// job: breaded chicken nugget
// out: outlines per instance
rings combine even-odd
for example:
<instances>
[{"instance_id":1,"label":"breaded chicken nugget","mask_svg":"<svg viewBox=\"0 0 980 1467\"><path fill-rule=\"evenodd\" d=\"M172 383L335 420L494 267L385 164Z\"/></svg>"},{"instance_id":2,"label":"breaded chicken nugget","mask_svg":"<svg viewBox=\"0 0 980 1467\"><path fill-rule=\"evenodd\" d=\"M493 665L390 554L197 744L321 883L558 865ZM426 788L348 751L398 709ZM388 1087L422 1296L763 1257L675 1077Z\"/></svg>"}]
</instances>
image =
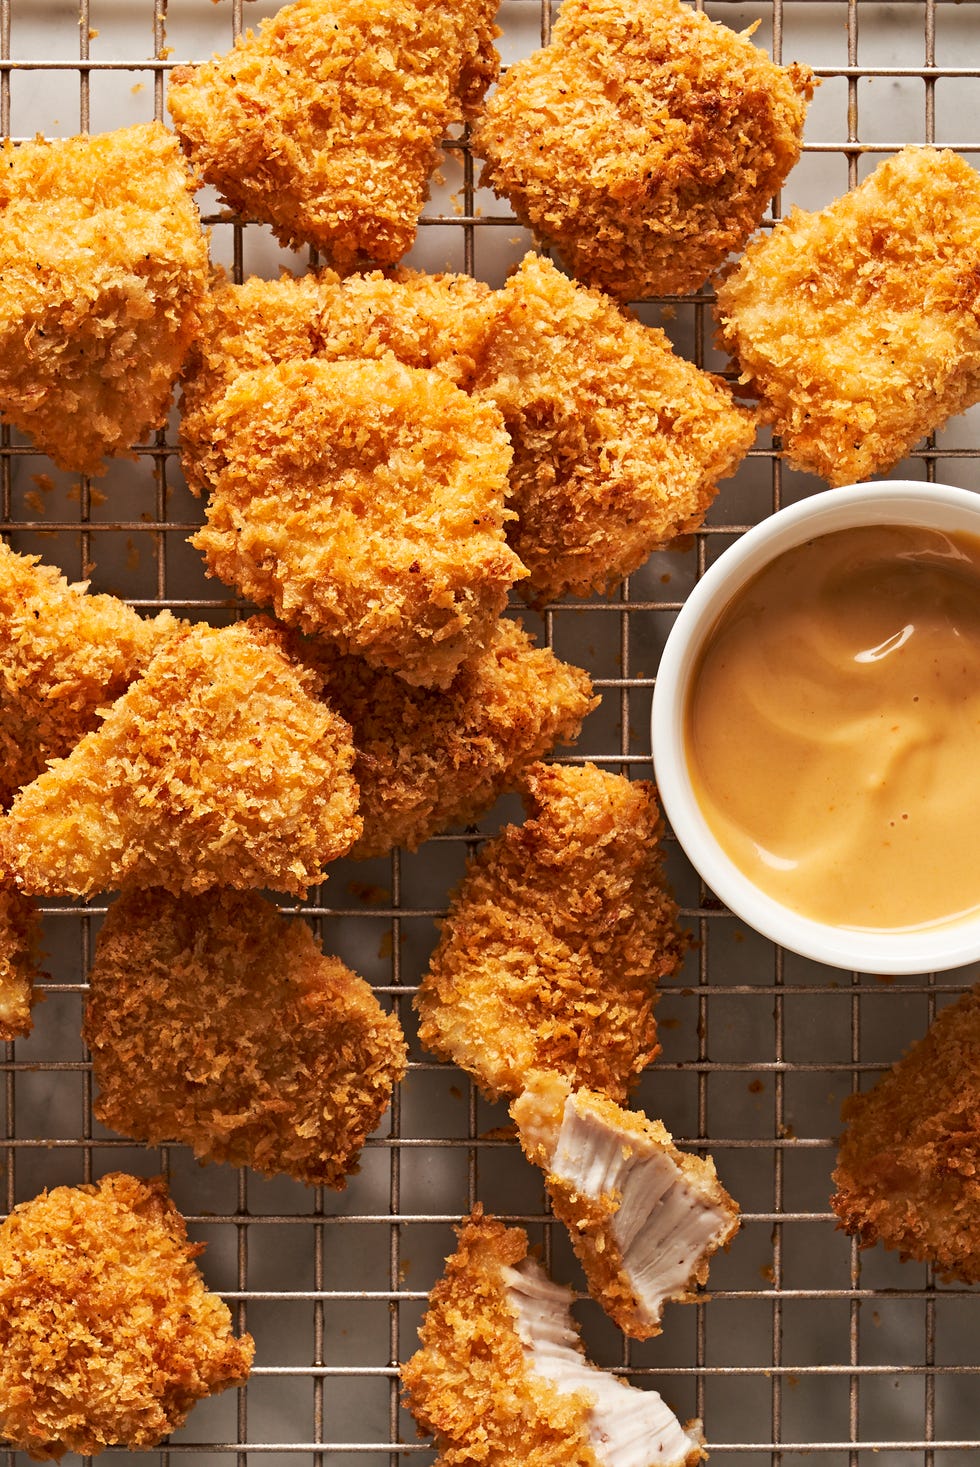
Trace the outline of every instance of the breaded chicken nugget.
<instances>
[{"instance_id":1,"label":"breaded chicken nugget","mask_svg":"<svg viewBox=\"0 0 980 1467\"><path fill-rule=\"evenodd\" d=\"M747 39L677 0L564 0L548 46L509 67L473 133L473 151L487 161L480 181L508 199L521 221L558 249L578 277L622 299L695 290L729 253L742 247L800 154L806 106L813 90L813 74L804 66L779 67Z\"/></svg>"},{"instance_id":2,"label":"breaded chicken nugget","mask_svg":"<svg viewBox=\"0 0 980 1467\"><path fill-rule=\"evenodd\" d=\"M569 281L547 259L530 254L499 294L476 395L492 401L502 414L514 448L511 482L512 502L519 518L507 537L530 573L526 591L540 603L569 592L580 595L609 590L641 564L654 549L698 527L717 490L717 480L734 473L756 435L753 416L735 405L726 387L675 354L665 334L626 315L607 297Z\"/></svg>"},{"instance_id":3,"label":"breaded chicken nugget","mask_svg":"<svg viewBox=\"0 0 980 1467\"><path fill-rule=\"evenodd\" d=\"M506 790L513 787L523 769L560 743L574 742L586 714L600 702L586 673L557 659L549 648L537 648L520 623L503 618L493 629L487 648L463 664L445 691L411 688L397 674L375 671L360 659L339 656L323 643L308 644L303 650L323 679L326 700L350 723L357 755L353 772L360 788L363 835L351 854L357 857L380 856L399 845L414 849L443 828L476 820Z\"/></svg>"},{"instance_id":4,"label":"breaded chicken nugget","mask_svg":"<svg viewBox=\"0 0 980 1467\"><path fill-rule=\"evenodd\" d=\"M534 1070L552 1071L622 1101L644 1066L659 1054L653 1011L657 980L678 968L687 944L676 927L677 907L665 886L659 840L663 827L652 786L601 771L593 765L566 768L533 765L521 780L528 817L523 826L507 826L469 862L464 880L453 895L437 948L416 996L422 1045L466 1070L491 1099L520 1094Z\"/></svg>"},{"instance_id":5,"label":"breaded chicken nugget","mask_svg":"<svg viewBox=\"0 0 980 1467\"><path fill-rule=\"evenodd\" d=\"M99 1090L94 1112L106 1126L153 1146L177 1139L191 1146L199 1160L249 1166L267 1174L286 1173L302 1181L342 1189L367 1135L377 1126L406 1067L406 1046L398 1020L382 1010L369 985L336 958L324 955L304 920L287 918L257 892L214 891L188 899L157 890L128 890L113 904L98 937L83 1028Z\"/></svg>"},{"instance_id":6,"label":"breaded chicken nugget","mask_svg":"<svg viewBox=\"0 0 980 1467\"><path fill-rule=\"evenodd\" d=\"M11 887L0 885L0 1041L9 1041L29 1034L32 1026L31 1010L38 996L33 984L37 974L37 950L40 933L40 921L34 902Z\"/></svg>"},{"instance_id":7,"label":"breaded chicken nugget","mask_svg":"<svg viewBox=\"0 0 980 1467\"><path fill-rule=\"evenodd\" d=\"M781 436L787 460L794 466L840 486L888 471L925 435L980 399L980 176L954 152L911 147L881 165L857 188L814 215L796 209L767 236L756 239L718 292L719 344L733 355L743 383L761 398L761 413Z\"/></svg>"},{"instance_id":8,"label":"breaded chicken nugget","mask_svg":"<svg viewBox=\"0 0 980 1467\"><path fill-rule=\"evenodd\" d=\"M39 557L18 555L0 540L0 808L6 808L17 790L41 773L49 759L66 756L84 734L99 725L98 710L111 704L143 670L155 653L181 625L168 611L144 620L119 599L108 595L86 595L86 583L69 584L58 569L41 563Z\"/></svg>"},{"instance_id":9,"label":"breaded chicken nugget","mask_svg":"<svg viewBox=\"0 0 980 1467\"><path fill-rule=\"evenodd\" d=\"M690 1421L684 1429L656 1391L639 1390L587 1361L571 1311L572 1291L551 1282L529 1252L525 1230L506 1226L477 1209L459 1234L459 1246L431 1294L429 1307L419 1333L423 1345L402 1369L407 1404L422 1431L436 1435L439 1467L511 1467L518 1462L528 1467L684 1467L692 1467L704 1457L700 1421Z\"/></svg>"},{"instance_id":10,"label":"breaded chicken nugget","mask_svg":"<svg viewBox=\"0 0 980 1467\"><path fill-rule=\"evenodd\" d=\"M498 0L388 0L297 0L241 37L229 53L197 68L174 70L168 100L174 122L195 167L242 216L269 223L283 245L315 244L342 269L364 258L394 264L411 248L445 130L474 112L498 69L493 20Z\"/></svg>"},{"instance_id":11,"label":"breaded chicken nugget","mask_svg":"<svg viewBox=\"0 0 980 1467\"><path fill-rule=\"evenodd\" d=\"M193 187L176 138L156 121L107 133L46 142L4 143L0 173L0 412L66 471L102 473L104 456L120 454L166 421L173 385L198 322L197 309L207 284L208 248L190 192Z\"/></svg>"},{"instance_id":12,"label":"breaded chicken nugget","mask_svg":"<svg viewBox=\"0 0 980 1467\"><path fill-rule=\"evenodd\" d=\"M944 1278L980 1282L980 984L954 1004L943 1009L927 1033L871 1090L847 1098L842 1111L845 1122L834 1178L838 1191L830 1201L845 1231L858 1236L862 1248L880 1241L906 1258L934 1263Z\"/></svg>"},{"instance_id":13,"label":"breaded chicken nugget","mask_svg":"<svg viewBox=\"0 0 980 1467\"><path fill-rule=\"evenodd\" d=\"M17 1207L0 1227L0 1435L38 1460L60 1458L67 1450L89 1456L115 1444L137 1449L150 1448L183 1423L194 1402L245 1381L255 1348L251 1336L233 1337L227 1304L208 1290L194 1261L205 1245L188 1243L185 1222L169 1198L163 1179L147 1182L116 1172L93 1185L59 1187Z\"/></svg>"},{"instance_id":14,"label":"breaded chicken nugget","mask_svg":"<svg viewBox=\"0 0 980 1467\"><path fill-rule=\"evenodd\" d=\"M283 633L262 618L219 629L200 624L175 636L155 657L144 675L114 704L101 727L86 735L74 750L20 792L0 827L0 858L22 889L35 894L89 894L131 882L197 893L215 886L263 887L299 894L321 879L322 865L346 852L361 833L349 726L316 697L316 676L287 657Z\"/></svg>"},{"instance_id":15,"label":"breaded chicken nugget","mask_svg":"<svg viewBox=\"0 0 980 1467\"><path fill-rule=\"evenodd\" d=\"M211 572L262 605L271 603L284 622L334 639L341 648L420 686L448 686L462 661L485 647L512 583L526 572L505 541L507 474L512 454L500 416L490 403L477 403L436 372L406 367L390 356L377 360L295 360L245 373L226 391L216 415L226 457L207 508L207 523L190 541L204 552Z\"/></svg>"},{"instance_id":16,"label":"breaded chicken nugget","mask_svg":"<svg viewBox=\"0 0 980 1467\"><path fill-rule=\"evenodd\" d=\"M739 1208L718 1180L712 1159L680 1153L662 1122L625 1110L594 1090L575 1089L561 1076L539 1074L510 1108L525 1155L546 1172L546 1185L555 1213L567 1227L575 1251L586 1273L590 1293L621 1329L634 1338L645 1339L661 1333L661 1314L666 1301L692 1302L694 1286L707 1282L710 1255L729 1244L739 1226Z\"/></svg>"}]
</instances>

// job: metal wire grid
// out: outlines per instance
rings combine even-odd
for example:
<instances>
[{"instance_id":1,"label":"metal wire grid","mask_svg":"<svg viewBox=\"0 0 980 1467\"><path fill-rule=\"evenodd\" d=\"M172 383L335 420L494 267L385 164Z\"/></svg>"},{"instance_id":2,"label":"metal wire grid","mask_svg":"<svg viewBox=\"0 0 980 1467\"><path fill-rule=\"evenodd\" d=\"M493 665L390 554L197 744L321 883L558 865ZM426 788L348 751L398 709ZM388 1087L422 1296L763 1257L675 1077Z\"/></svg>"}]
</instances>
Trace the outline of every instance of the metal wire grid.
<instances>
[{"instance_id":1,"label":"metal wire grid","mask_svg":"<svg viewBox=\"0 0 980 1467\"><path fill-rule=\"evenodd\" d=\"M655 1384L683 1415L704 1415L712 1454L784 1465L811 1451L835 1462L969 1462L980 1448L980 1361L975 1290L940 1286L928 1270L858 1249L835 1233L827 1201L839 1098L879 1073L976 974L930 975L886 987L859 974L836 975L781 952L741 929L671 848L672 876L699 947L661 1003L665 1055L644 1079L638 1098L650 1114L663 1114L681 1144L710 1152L743 1207L744 1232L712 1272L712 1299L671 1315L661 1341L628 1346L586 1302L580 1311L594 1356L639 1383ZM399 1406L398 1373L456 1222L476 1201L529 1228L557 1269L573 1277L561 1231L553 1232L539 1183L496 1127L507 1119L458 1074L417 1050L383 1132L367 1144L363 1173L342 1197L218 1168L196 1170L178 1146L149 1152L102 1131L92 1116L92 1077L76 1033L93 935L104 906L44 908L52 974L33 1038L5 1048L0 1124L4 1210L50 1184L85 1181L117 1167L166 1174L195 1235L211 1241L204 1269L259 1341L252 1382L233 1399L202 1404L159 1457L294 1459L298 1452L330 1466L424 1454ZM819 486L786 472L773 446L759 446L686 555L658 556L609 603L563 603L545 612L540 630L561 655L588 665L605 699L574 754L641 777L648 773L646 716L659 648L686 590L730 539L782 503ZM889 6L846 0L718 0L708 12L738 27L762 16L776 60L795 21L846 37L846 61L817 69L845 106L837 141L809 134L805 160L843 159L849 186L862 177L862 159L937 137L937 82L977 82L980 67L936 65L943 0L904 0ZM139 447L140 463L109 482L108 511L118 507L142 469L141 513L109 517L99 489L83 478L54 515L28 490L34 450L5 427L0 438L0 516L16 547L41 551L75 576L95 565L98 590L124 574L112 535L152 552L126 594L132 605L224 620L241 612L241 602L196 586L178 547L194 524L194 503L181 494L173 431ZM352 953L412 1034L410 1000L450 887L476 835L444 835L419 854L346 869L302 911L341 955ZM148 1L142 9L153 60L95 57L96 28L112 18L112 0L0 0L0 130L22 137L12 82L34 72L78 77L77 128L92 126L93 102L112 71L151 78L154 116L163 117L167 69L201 55L167 53L168 30L192 11L211 12L204 0ZM457 207L429 210L421 233L451 231L457 268L480 274L481 243L493 234L513 245L514 220L496 200L482 205L464 135L447 141L460 170ZM925 107L920 136L864 140L861 85L921 83ZM980 434L967 418L965 430L928 440L905 471L930 480L972 471ZM709 295L670 301L680 346L700 364L711 364ZM860 64L859 44L868 32L896 26L920 38L921 64ZM217 210L208 215L236 280L244 278L252 228ZM16 30L30 21L63 39L77 22L77 58L15 51ZM502 8L505 38L531 15L541 40L551 33L548 0L510 0ZM251 19L242 0L221 4L224 45ZM980 3L958 0L956 22L980 37ZM964 152L980 151L969 135L951 140Z\"/></svg>"}]
</instances>

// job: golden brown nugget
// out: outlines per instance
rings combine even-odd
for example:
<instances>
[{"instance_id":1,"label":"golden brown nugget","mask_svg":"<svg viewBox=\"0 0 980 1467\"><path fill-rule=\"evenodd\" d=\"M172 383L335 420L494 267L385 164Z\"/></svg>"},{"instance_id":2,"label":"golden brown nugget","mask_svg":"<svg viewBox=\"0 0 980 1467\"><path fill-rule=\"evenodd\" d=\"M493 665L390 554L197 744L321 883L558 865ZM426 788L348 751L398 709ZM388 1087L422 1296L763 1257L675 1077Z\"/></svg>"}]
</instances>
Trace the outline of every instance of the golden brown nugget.
<instances>
[{"instance_id":1,"label":"golden brown nugget","mask_svg":"<svg viewBox=\"0 0 980 1467\"><path fill-rule=\"evenodd\" d=\"M0 173L0 412L64 470L103 473L103 457L122 454L166 421L173 385L198 324L197 311L207 283L208 247L191 194L193 187L176 138L156 121L107 133L46 142L4 143Z\"/></svg>"},{"instance_id":2,"label":"golden brown nugget","mask_svg":"<svg viewBox=\"0 0 980 1467\"><path fill-rule=\"evenodd\" d=\"M94 1112L109 1128L153 1146L175 1140L191 1145L198 1160L227 1163L342 1189L367 1135L377 1127L406 1068L406 1043L397 1019L383 1011L369 985L336 958L324 955L304 920L287 918L257 892L214 891L188 899L154 889L125 891L112 906L98 937L83 1030L99 1091Z\"/></svg>"},{"instance_id":3,"label":"golden brown nugget","mask_svg":"<svg viewBox=\"0 0 980 1467\"><path fill-rule=\"evenodd\" d=\"M813 73L805 66L778 67L748 39L675 0L564 0L548 46L509 67L473 133L474 153L486 160L481 181L509 200L520 220L560 252L577 277L622 299L696 290L730 253L741 248L800 155L806 107L813 90Z\"/></svg>"},{"instance_id":4,"label":"golden brown nugget","mask_svg":"<svg viewBox=\"0 0 980 1467\"><path fill-rule=\"evenodd\" d=\"M927 1033L871 1090L847 1098L841 1111L846 1124L833 1177L838 1190L831 1203L845 1232L857 1235L862 1248L881 1242L904 1257L934 1264L944 1279L980 1282L980 984L954 1004L943 1009Z\"/></svg>"},{"instance_id":5,"label":"golden brown nugget","mask_svg":"<svg viewBox=\"0 0 980 1467\"><path fill-rule=\"evenodd\" d=\"M444 1277L435 1285L420 1332L421 1347L401 1370L407 1403L422 1433L433 1433L439 1450L438 1467L512 1467L517 1462L536 1467L694 1467L704 1456L700 1421L690 1421L683 1429L656 1391L639 1390L587 1361L571 1311L572 1291L550 1281L536 1260L528 1255L528 1237L522 1228L509 1228L477 1209L460 1231L458 1251L448 1259Z\"/></svg>"},{"instance_id":6,"label":"golden brown nugget","mask_svg":"<svg viewBox=\"0 0 980 1467\"><path fill-rule=\"evenodd\" d=\"M38 965L37 953L41 926L35 903L13 888L0 884L0 1041L9 1041L29 1034L32 1027L31 1010L39 995L34 986Z\"/></svg>"},{"instance_id":7,"label":"golden brown nugget","mask_svg":"<svg viewBox=\"0 0 980 1467\"><path fill-rule=\"evenodd\" d=\"M489 1099L521 1093L533 1071L545 1069L623 1100L642 1069L659 1054L653 1010L658 979L677 970L687 945L676 926L677 907L665 886L659 841L663 828L652 785L604 772L590 764L571 769L537 764L524 773L522 787L528 817L523 826L507 826L470 861L463 881L452 897L439 942L416 997L422 1045L470 1073Z\"/></svg>"},{"instance_id":8,"label":"golden brown nugget","mask_svg":"<svg viewBox=\"0 0 980 1467\"><path fill-rule=\"evenodd\" d=\"M719 344L733 355L743 385L759 397L762 416L780 436L788 463L838 486L887 472L924 436L980 399L980 176L954 152L909 147L881 165L857 188L814 215L795 208L768 236L756 239L718 292Z\"/></svg>"},{"instance_id":9,"label":"golden brown nugget","mask_svg":"<svg viewBox=\"0 0 980 1467\"><path fill-rule=\"evenodd\" d=\"M693 1302L695 1286L706 1284L711 1254L728 1245L739 1227L739 1208L717 1179L713 1160L679 1152L662 1122L625 1110L594 1090L573 1088L568 1080L556 1075L537 1074L510 1108L525 1155L543 1170L553 1210L568 1229L574 1249L586 1273L590 1294L625 1333L642 1340L661 1333L661 1317L666 1301Z\"/></svg>"},{"instance_id":10,"label":"golden brown nugget","mask_svg":"<svg viewBox=\"0 0 980 1467\"><path fill-rule=\"evenodd\" d=\"M641 325L602 294L572 283L546 259L530 253L499 295L476 391L501 411L514 448L511 482L512 503L518 517L507 538L531 574L523 589L537 601L610 590L660 546L698 527L716 493L718 480L734 473L755 438L755 417L735 404L725 386L675 354L664 332Z\"/></svg>"},{"instance_id":11,"label":"golden brown nugget","mask_svg":"<svg viewBox=\"0 0 980 1467\"><path fill-rule=\"evenodd\" d=\"M262 618L219 629L200 624L175 636L112 708L101 727L86 735L74 750L20 792L0 827L0 858L20 888L32 894L84 896L130 882L193 894L217 886L264 887L301 894L321 879L323 865L347 851L361 833L349 726L318 699L316 676L287 657L284 633Z\"/></svg>"},{"instance_id":12,"label":"golden brown nugget","mask_svg":"<svg viewBox=\"0 0 980 1467\"><path fill-rule=\"evenodd\" d=\"M490 403L477 403L436 372L406 367L391 356L378 360L295 360L245 373L226 391L216 415L226 457L207 508L207 524L190 539L205 555L211 572L259 604L271 604L284 623L334 639L339 647L420 686L447 686L463 661L485 647L512 584L526 572L505 541L507 476L512 452L500 416Z\"/></svg>"},{"instance_id":13,"label":"golden brown nugget","mask_svg":"<svg viewBox=\"0 0 980 1467\"><path fill-rule=\"evenodd\" d=\"M35 1459L60 1458L67 1450L91 1456L110 1446L150 1448L182 1424L196 1401L246 1381L255 1348L251 1336L233 1337L230 1310L218 1296L208 1291L194 1260L205 1246L188 1242L186 1224L169 1197L162 1178L148 1182L116 1172L93 1185L59 1187L17 1207L0 1227L0 1435Z\"/></svg>"},{"instance_id":14,"label":"golden brown nugget","mask_svg":"<svg viewBox=\"0 0 980 1467\"><path fill-rule=\"evenodd\" d=\"M37 556L19 555L0 541L0 808L7 807L18 789L40 775L49 759L66 756L84 734L99 725L99 710L108 707L139 675L157 651L181 626L169 611L144 620L114 595L86 595L86 582L70 584L57 568L43 564Z\"/></svg>"},{"instance_id":15,"label":"golden brown nugget","mask_svg":"<svg viewBox=\"0 0 980 1467\"><path fill-rule=\"evenodd\" d=\"M493 630L487 648L463 664L446 690L412 688L395 674L372 670L363 660L339 656L323 643L308 644L304 651L324 680L324 697L350 724L357 754L354 771L360 790L363 835L351 853L356 857L379 857L399 845L412 849L450 825L467 824L486 811L503 791L513 788L524 768L560 743L574 742L586 714L599 703L586 672L558 660L549 648L537 648L520 623L503 618Z\"/></svg>"},{"instance_id":16,"label":"golden brown nugget","mask_svg":"<svg viewBox=\"0 0 980 1467\"><path fill-rule=\"evenodd\" d=\"M474 113L499 66L494 46L496 0L393 0L297 0L239 39L232 51L195 69L175 69L167 101L176 127L195 167L243 217L268 222L283 245L315 245L344 270L363 258L393 264L411 248L445 129Z\"/></svg>"}]
</instances>

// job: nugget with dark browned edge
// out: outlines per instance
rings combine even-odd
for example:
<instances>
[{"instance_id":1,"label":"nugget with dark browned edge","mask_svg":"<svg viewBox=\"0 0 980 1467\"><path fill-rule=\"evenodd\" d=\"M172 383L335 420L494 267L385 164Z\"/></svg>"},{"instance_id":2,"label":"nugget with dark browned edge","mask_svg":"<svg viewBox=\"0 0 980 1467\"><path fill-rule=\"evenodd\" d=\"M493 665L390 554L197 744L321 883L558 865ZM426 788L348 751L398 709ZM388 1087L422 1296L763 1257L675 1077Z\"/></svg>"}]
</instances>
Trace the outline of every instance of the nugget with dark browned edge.
<instances>
[{"instance_id":1,"label":"nugget with dark browned edge","mask_svg":"<svg viewBox=\"0 0 980 1467\"><path fill-rule=\"evenodd\" d=\"M179 1427L196 1401L246 1381L255 1346L249 1334L234 1338L228 1305L207 1289L194 1260L205 1245L188 1243L185 1221L170 1200L163 1179L148 1182L116 1172L93 1185L59 1187L15 1208L0 1227L0 1435L38 1460L58 1458L68 1451L91 1456L112 1445L145 1450Z\"/></svg>"},{"instance_id":2,"label":"nugget with dark browned edge","mask_svg":"<svg viewBox=\"0 0 980 1467\"><path fill-rule=\"evenodd\" d=\"M10 886L0 884L0 1041L9 1041L29 1034L32 1026L31 1010L39 995L34 987L38 964L37 953L41 924L34 902Z\"/></svg>"}]
</instances>

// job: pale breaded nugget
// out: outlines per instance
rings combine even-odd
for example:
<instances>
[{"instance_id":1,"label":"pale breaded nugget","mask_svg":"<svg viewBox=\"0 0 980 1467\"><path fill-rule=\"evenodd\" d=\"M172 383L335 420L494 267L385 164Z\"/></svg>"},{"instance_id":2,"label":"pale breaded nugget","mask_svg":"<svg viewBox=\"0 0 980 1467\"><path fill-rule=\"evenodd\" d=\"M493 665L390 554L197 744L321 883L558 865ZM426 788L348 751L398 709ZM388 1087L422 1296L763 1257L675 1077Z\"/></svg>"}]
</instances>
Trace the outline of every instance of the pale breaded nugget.
<instances>
[{"instance_id":1,"label":"pale breaded nugget","mask_svg":"<svg viewBox=\"0 0 980 1467\"><path fill-rule=\"evenodd\" d=\"M692 1467L704 1457L700 1421L690 1421L684 1429L656 1391L637 1389L587 1361L571 1311L572 1291L552 1282L529 1253L525 1230L507 1227L477 1209L459 1233L459 1246L430 1296L429 1307L419 1333L422 1345L401 1371L408 1406L421 1430L436 1435L440 1467L515 1467Z\"/></svg>"},{"instance_id":2,"label":"pale breaded nugget","mask_svg":"<svg viewBox=\"0 0 980 1467\"><path fill-rule=\"evenodd\" d=\"M501 411L514 447L510 492L518 517L507 538L531 574L525 588L539 601L611 588L640 565L654 549L699 526L715 494L718 480L733 473L750 448L756 430L753 416L735 404L725 387L674 353L666 335L629 317L604 295L569 282L547 259L530 254L499 294L481 370L476 383L478 397L489 399Z\"/></svg>"},{"instance_id":3,"label":"pale breaded nugget","mask_svg":"<svg viewBox=\"0 0 980 1467\"><path fill-rule=\"evenodd\" d=\"M180 623L167 611L145 620L113 595L86 595L86 583L70 584L57 568L41 563L39 557L18 555L0 540L0 808L6 808L17 790L43 771L48 759L66 756L84 734L99 725L98 710L108 706L138 677L158 649L179 629Z\"/></svg>"},{"instance_id":4,"label":"pale breaded nugget","mask_svg":"<svg viewBox=\"0 0 980 1467\"><path fill-rule=\"evenodd\" d=\"M805 66L778 67L748 39L675 0L563 0L549 45L509 67L473 133L473 151L487 161L480 181L509 199L518 217L542 238L557 247L576 276L622 299L695 290L729 253L742 247L800 154L806 106L813 91L813 74Z\"/></svg>"},{"instance_id":5,"label":"pale breaded nugget","mask_svg":"<svg viewBox=\"0 0 980 1467\"><path fill-rule=\"evenodd\" d=\"M599 703L586 672L558 660L549 648L537 648L519 622L503 619L494 627L487 648L463 664L445 691L412 688L395 674L373 670L360 659L339 656L323 643L309 643L303 652L324 679L324 697L350 723L357 755L353 772L360 788L363 835L351 853L356 857L380 856L398 845L413 849L448 825L469 823L487 810L501 793L513 787L523 769L560 743L574 742L586 714Z\"/></svg>"},{"instance_id":6,"label":"pale breaded nugget","mask_svg":"<svg viewBox=\"0 0 980 1467\"><path fill-rule=\"evenodd\" d=\"M837 486L889 471L922 437L980 399L980 176L954 152L911 147L878 166L862 185L814 215L796 209L767 236L756 239L718 292L719 343L733 355L743 383L759 396L762 415L781 437L788 462Z\"/></svg>"},{"instance_id":7,"label":"pale breaded nugget","mask_svg":"<svg viewBox=\"0 0 980 1467\"><path fill-rule=\"evenodd\" d=\"M863 1248L880 1241L906 1258L934 1263L943 1278L980 1283L980 1055L980 984L954 1004L943 1009L927 1033L871 1090L847 1098L841 1112L846 1123L834 1177L838 1191L830 1201L845 1231L857 1235Z\"/></svg>"},{"instance_id":8,"label":"pale breaded nugget","mask_svg":"<svg viewBox=\"0 0 980 1467\"><path fill-rule=\"evenodd\" d=\"M490 1099L520 1094L533 1070L553 1071L622 1101L643 1067L659 1053L653 1012L657 980L678 968L687 944L676 927L677 907L665 886L659 840L662 824L652 785L584 766L568 769L538 764L526 771L522 783L528 817L523 826L507 826L469 862L464 880L453 895L437 948L416 996L421 1044L470 1073Z\"/></svg>"},{"instance_id":9,"label":"pale breaded nugget","mask_svg":"<svg viewBox=\"0 0 980 1467\"><path fill-rule=\"evenodd\" d=\"M173 385L198 324L197 310L207 284L208 248L190 192L193 187L176 138L155 121L107 133L46 142L4 143L0 171L0 412L64 469L94 474L104 471L103 457L123 453L166 420Z\"/></svg>"},{"instance_id":10,"label":"pale breaded nugget","mask_svg":"<svg viewBox=\"0 0 980 1467\"><path fill-rule=\"evenodd\" d=\"M387 0L297 0L239 39L232 51L195 69L179 68L173 72L168 101L176 128L195 167L245 217L269 223L283 245L315 245L342 269L362 259L394 264L411 248L445 130L474 112L498 69L493 20L498 0Z\"/></svg>"},{"instance_id":11,"label":"pale breaded nugget","mask_svg":"<svg viewBox=\"0 0 980 1467\"><path fill-rule=\"evenodd\" d=\"M20 792L0 827L0 858L20 888L33 894L87 894L131 883L197 893L216 886L263 887L301 894L320 879L323 865L346 852L361 833L349 726L317 697L316 676L287 657L283 632L262 618L219 629L201 624L175 635L155 657L144 675L114 704L101 727L86 735L74 750Z\"/></svg>"},{"instance_id":12,"label":"pale breaded nugget","mask_svg":"<svg viewBox=\"0 0 980 1467\"><path fill-rule=\"evenodd\" d=\"M37 951L40 934L40 921L34 902L11 887L0 884L0 1041L9 1041L29 1034L32 1026L31 1009L39 996L34 987L38 964Z\"/></svg>"},{"instance_id":13,"label":"pale breaded nugget","mask_svg":"<svg viewBox=\"0 0 980 1467\"><path fill-rule=\"evenodd\" d=\"M211 572L260 604L272 604L284 622L335 640L340 648L421 686L447 686L463 660L484 648L515 580L526 572L505 541L507 477L512 452L500 416L491 403L476 403L441 374L403 365L391 356L376 360L294 360L244 373L228 388L215 414L226 457L207 507L207 523L190 540L204 553Z\"/></svg>"},{"instance_id":14,"label":"pale breaded nugget","mask_svg":"<svg viewBox=\"0 0 980 1467\"><path fill-rule=\"evenodd\" d=\"M0 1227L0 1435L35 1459L60 1458L67 1450L92 1456L110 1445L147 1449L182 1424L196 1401L246 1381L255 1347L250 1335L234 1338L228 1305L208 1290L194 1261L205 1245L188 1243L186 1224L169 1197L163 1179L147 1182L116 1172L93 1185L59 1187L17 1207Z\"/></svg>"},{"instance_id":15,"label":"pale breaded nugget","mask_svg":"<svg viewBox=\"0 0 980 1467\"><path fill-rule=\"evenodd\" d=\"M189 898L154 890L128 890L112 905L98 937L83 1028L99 1090L94 1113L110 1128L153 1146L175 1140L188 1144L201 1161L223 1162L342 1189L367 1135L377 1126L406 1067L406 1045L398 1020L382 1010L369 985L335 957L325 956L304 920L287 918L257 892L216 891Z\"/></svg>"}]
</instances>

